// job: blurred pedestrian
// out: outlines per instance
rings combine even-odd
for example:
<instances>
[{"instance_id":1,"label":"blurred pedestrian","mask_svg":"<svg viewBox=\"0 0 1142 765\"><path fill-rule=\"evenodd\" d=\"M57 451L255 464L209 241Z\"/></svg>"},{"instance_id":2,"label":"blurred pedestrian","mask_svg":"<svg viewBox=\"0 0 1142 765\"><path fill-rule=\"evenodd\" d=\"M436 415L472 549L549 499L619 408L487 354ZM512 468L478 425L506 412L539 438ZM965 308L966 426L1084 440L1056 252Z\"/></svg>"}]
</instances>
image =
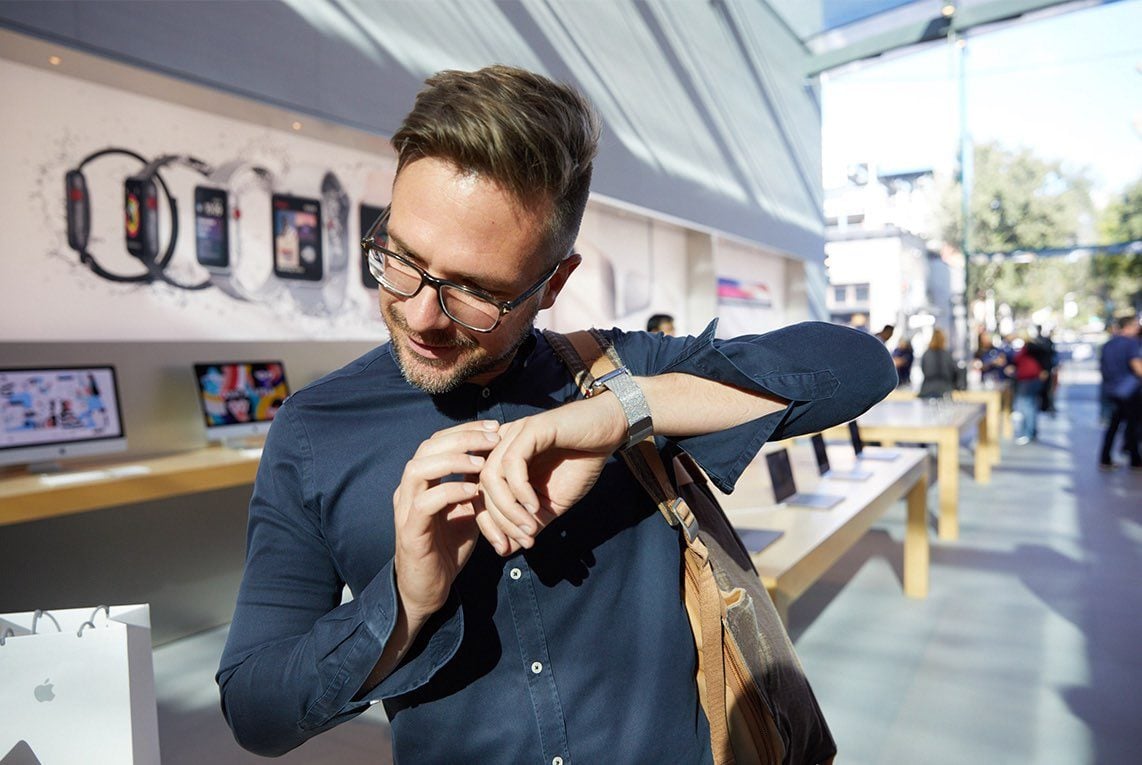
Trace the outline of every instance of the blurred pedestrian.
<instances>
[{"instance_id":1,"label":"blurred pedestrian","mask_svg":"<svg viewBox=\"0 0 1142 765\"><path fill-rule=\"evenodd\" d=\"M674 320L672 315L668 314L654 314L647 321L647 332L658 332L664 335L670 336L674 336Z\"/></svg>"},{"instance_id":2,"label":"blurred pedestrian","mask_svg":"<svg viewBox=\"0 0 1142 765\"><path fill-rule=\"evenodd\" d=\"M1052 414L1056 412L1054 404L1054 392L1057 386L1058 366L1058 353L1051 335L1051 331L1040 326L1037 330L1039 335L1037 343L1043 350L1044 357L1043 362L1047 375L1040 393L1039 408L1041 412Z\"/></svg>"},{"instance_id":3,"label":"blurred pedestrian","mask_svg":"<svg viewBox=\"0 0 1142 765\"><path fill-rule=\"evenodd\" d=\"M1041 390L1047 375L1043 348L1029 337L1025 337L1023 345L1014 353L1015 382L1014 409L1016 416L1016 444L1021 445L1037 439L1037 417L1039 410Z\"/></svg>"},{"instance_id":4,"label":"blurred pedestrian","mask_svg":"<svg viewBox=\"0 0 1142 765\"><path fill-rule=\"evenodd\" d=\"M1142 458L1139 451L1140 426L1142 426L1142 346L1139 341L1139 323L1137 317L1131 316L1119 320L1119 332L1104 345L1100 357L1100 370L1102 374L1102 390L1112 406L1110 417L1104 434L1099 465L1104 470L1113 469L1115 465L1111 456L1115 438L1120 426L1125 425L1123 451L1129 456L1131 469L1142 469Z\"/></svg>"},{"instance_id":5,"label":"blurred pedestrian","mask_svg":"<svg viewBox=\"0 0 1142 765\"><path fill-rule=\"evenodd\" d=\"M980 372L982 382L1001 382L1006 378L1005 367L1009 364L1009 359L1002 349L995 345L990 334L985 332L980 332L978 340L978 346L974 356L976 366Z\"/></svg>"},{"instance_id":6,"label":"blurred pedestrian","mask_svg":"<svg viewBox=\"0 0 1142 765\"><path fill-rule=\"evenodd\" d=\"M956 366L953 358L947 347L947 337L942 329L937 328L933 332L927 350L921 358L921 369L923 379L918 396L922 398L935 398L949 395L955 388Z\"/></svg>"},{"instance_id":7,"label":"blurred pedestrian","mask_svg":"<svg viewBox=\"0 0 1142 765\"><path fill-rule=\"evenodd\" d=\"M887 344L895 332L895 326L887 323L882 329L875 334L883 343Z\"/></svg>"},{"instance_id":8,"label":"blurred pedestrian","mask_svg":"<svg viewBox=\"0 0 1142 765\"><path fill-rule=\"evenodd\" d=\"M911 382L911 374L914 362L914 351L911 338L905 337L901 337L896 347L892 352L893 361L896 368L899 380L898 387L903 387L910 386Z\"/></svg>"}]
</instances>

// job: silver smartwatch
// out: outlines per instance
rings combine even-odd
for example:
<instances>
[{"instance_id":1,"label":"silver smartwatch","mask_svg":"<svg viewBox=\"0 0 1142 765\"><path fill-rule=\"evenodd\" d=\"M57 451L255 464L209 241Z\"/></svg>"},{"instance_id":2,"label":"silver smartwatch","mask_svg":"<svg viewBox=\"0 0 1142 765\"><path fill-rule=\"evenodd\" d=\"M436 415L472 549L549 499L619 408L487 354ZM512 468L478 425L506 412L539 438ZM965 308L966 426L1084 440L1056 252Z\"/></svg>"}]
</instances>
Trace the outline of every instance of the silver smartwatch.
<instances>
[{"instance_id":1,"label":"silver smartwatch","mask_svg":"<svg viewBox=\"0 0 1142 765\"><path fill-rule=\"evenodd\" d=\"M336 175L330 170L323 174L320 183L320 198L277 193L272 196L274 219L274 274L288 290L302 312L309 315L332 316L338 313L345 299L348 279L348 225L349 199Z\"/></svg>"},{"instance_id":2,"label":"silver smartwatch","mask_svg":"<svg viewBox=\"0 0 1142 765\"><path fill-rule=\"evenodd\" d=\"M609 390L616 395L626 416L628 425L628 437L623 449L629 448L653 435L653 424L650 410L642 390L627 367L622 366L595 379L590 385L588 394L590 398L605 390Z\"/></svg>"},{"instance_id":3,"label":"silver smartwatch","mask_svg":"<svg viewBox=\"0 0 1142 765\"><path fill-rule=\"evenodd\" d=\"M239 300L254 302L267 302L275 296L280 286L266 268L262 277L252 280L240 278L239 263L243 260L244 250L241 237L242 225L242 199L249 191L262 192L265 196L265 204L269 204L275 182L273 174L265 168L242 160L234 160L218 167L209 177L206 184L195 188L196 252L198 261L209 273L211 282L226 294Z\"/></svg>"}]
</instances>

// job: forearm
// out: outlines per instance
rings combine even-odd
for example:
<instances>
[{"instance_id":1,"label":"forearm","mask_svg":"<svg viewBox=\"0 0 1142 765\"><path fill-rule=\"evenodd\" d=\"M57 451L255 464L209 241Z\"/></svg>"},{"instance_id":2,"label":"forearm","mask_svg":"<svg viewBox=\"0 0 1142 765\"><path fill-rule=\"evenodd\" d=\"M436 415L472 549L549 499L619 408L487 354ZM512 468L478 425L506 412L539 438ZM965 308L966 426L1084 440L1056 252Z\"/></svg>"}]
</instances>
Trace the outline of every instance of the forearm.
<instances>
[{"instance_id":1,"label":"forearm","mask_svg":"<svg viewBox=\"0 0 1142 765\"><path fill-rule=\"evenodd\" d=\"M648 402L656 434L668 437L679 437L699 435L725 430L785 409L789 402L770 394L745 390L726 384L688 374L670 373L649 377L636 378Z\"/></svg>"}]
</instances>

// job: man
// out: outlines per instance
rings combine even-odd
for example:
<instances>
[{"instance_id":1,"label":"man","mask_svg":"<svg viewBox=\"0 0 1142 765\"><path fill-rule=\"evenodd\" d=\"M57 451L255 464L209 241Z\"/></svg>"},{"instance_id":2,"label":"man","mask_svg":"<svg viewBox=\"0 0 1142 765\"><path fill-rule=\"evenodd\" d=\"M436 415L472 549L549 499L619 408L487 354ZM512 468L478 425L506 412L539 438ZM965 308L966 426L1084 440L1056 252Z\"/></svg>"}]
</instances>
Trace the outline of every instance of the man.
<instances>
[{"instance_id":1,"label":"man","mask_svg":"<svg viewBox=\"0 0 1142 765\"><path fill-rule=\"evenodd\" d=\"M1128 455L1132 469L1142 469L1142 456L1139 449L1140 430L1142 426L1142 346L1139 341L1139 320L1132 315L1118 320L1119 331L1103 346L1100 356L1100 368L1102 375L1101 392L1111 404L1111 412L1104 435L1100 457L1100 468L1108 471L1115 468L1112 458L1113 443L1120 426L1125 425L1124 442L1124 452Z\"/></svg>"},{"instance_id":2,"label":"man","mask_svg":"<svg viewBox=\"0 0 1142 765\"><path fill-rule=\"evenodd\" d=\"M1037 330L1038 336L1034 343L1041 349L1041 361L1047 374L1039 395L1039 411L1053 415L1057 411L1054 405L1054 392L1057 387L1058 371L1058 354L1050 330L1038 325Z\"/></svg>"},{"instance_id":3,"label":"man","mask_svg":"<svg viewBox=\"0 0 1142 765\"><path fill-rule=\"evenodd\" d=\"M615 454L629 438L633 417L610 390L582 401L568 372L532 324L537 312L552 305L581 259L572 250L588 195L598 130L593 112L576 92L525 71L493 66L473 73L445 72L432 77L392 142L399 156L385 238L375 234L363 243L382 288L378 296L391 341L290 397L278 412L266 443L251 502L246 571L218 676L224 713L240 744L261 754L278 754L382 701L391 722L395 760L406 762L711 762L709 728L697 696L695 648L681 597L679 540ZM854 417L891 391L896 379L888 355L874 338L832 325L808 324L763 335L715 342L713 324L698 339L609 331L650 411L655 433L689 452L726 491L765 440L816 431ZM345 584L355 597L341 603Z\"/></svg>"},{"instance_id":4,"label":"man","mask_svg":"<svg viewBox=\"0 0 1142 765\"><path fill-rule=\"evenodd\" d=\"M654 314L647 320L647 332L657 332L669 336L673 336L675 332L673 316L668 314Z\"/></svg>"}]
</instances>

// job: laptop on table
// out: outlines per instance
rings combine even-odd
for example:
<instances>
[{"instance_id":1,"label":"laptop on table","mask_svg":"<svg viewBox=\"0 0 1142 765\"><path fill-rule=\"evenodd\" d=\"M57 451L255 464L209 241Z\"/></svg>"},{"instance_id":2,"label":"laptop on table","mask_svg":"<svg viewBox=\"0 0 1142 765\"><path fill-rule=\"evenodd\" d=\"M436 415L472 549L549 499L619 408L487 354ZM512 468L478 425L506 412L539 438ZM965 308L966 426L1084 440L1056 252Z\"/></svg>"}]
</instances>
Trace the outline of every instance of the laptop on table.
<instances>
[{"instance_id":1,"label":"laptop on table","mask_svg":"<svg viewBox=\"0 0 1142 765\"><path fill-rule=\"evenodd\" d=\"M900 457L900 452L896 450L885 448L881 448L874 452L865 453L863 441L860 434L858 424L854 421L850 421L848 425L855 456L857 460L881 461L894 461Z\"/></svg>"},{"instance_id":2,"label":"laptop on table","mask_svg":"<svg viewBox=\"0 0 1142 765\"><path fill-rule=\"evenodd\" d=\"M776 502L785 504L789 506L823 510L829 509L843 501L843 496L817 493L803 493L797 492L787 449L780 449L766 454L767 464L773 487Z\"/></svg>"},{"instance_id":3,"label":"laptop on table","mask_svg":"<svg viewBox=\"0 0 1142 765\"><path fill-rule=\"evenodd\" d=\"M863 481L871 478L872 472L856 469L845 471L832 469L830 465L826 446L823 435L819 433L812 436L811 440L820 475L831 479L857 481Z\"/></svg>"}]
</instances>

